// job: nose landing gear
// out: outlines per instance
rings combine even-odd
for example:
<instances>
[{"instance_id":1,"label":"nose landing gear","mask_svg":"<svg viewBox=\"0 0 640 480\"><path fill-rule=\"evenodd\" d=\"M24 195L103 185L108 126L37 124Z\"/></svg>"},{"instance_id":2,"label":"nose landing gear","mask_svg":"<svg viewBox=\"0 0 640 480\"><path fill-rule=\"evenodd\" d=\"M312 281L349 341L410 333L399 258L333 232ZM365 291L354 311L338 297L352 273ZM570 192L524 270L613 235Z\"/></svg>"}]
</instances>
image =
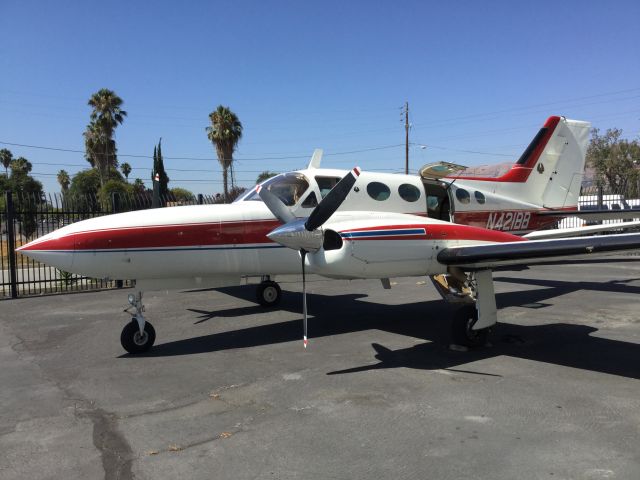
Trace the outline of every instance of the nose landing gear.
<instances>
[{"instance_id":1,"label":"nose landing gear","mask_svg":"<svg viewBox=\"0 0 640 480\"><path fill-rule=\"evenodd\" d=\"M131 308L135 309L135 313L132 317L131 321L123 328L121 335L121 345L129 354L136 354L146 352L153 346L156 337L155 330L151 323L147 322L143 314L144 310L144 306L142 302L142 291L135 294L130 294L128 300L131 306L124 311L129 312Z\"/></svg>"}]
</instances>

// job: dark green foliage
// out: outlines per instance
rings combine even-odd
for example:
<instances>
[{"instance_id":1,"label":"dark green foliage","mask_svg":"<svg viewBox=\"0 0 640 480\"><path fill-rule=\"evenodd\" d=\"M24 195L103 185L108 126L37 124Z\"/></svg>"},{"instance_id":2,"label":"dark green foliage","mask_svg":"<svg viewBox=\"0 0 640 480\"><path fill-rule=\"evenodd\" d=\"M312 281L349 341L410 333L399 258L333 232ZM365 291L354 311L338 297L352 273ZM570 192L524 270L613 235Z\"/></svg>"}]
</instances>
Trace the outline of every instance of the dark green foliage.
<instances>
[{"instance_id":1,"label":"dark green foliage","mask_svg":"<svg viewBox=\"0 0 640 480\"><path fill-rule=\"evenodd\" d=\"M5 174L8 178L8 169L13 159L13 156L11 151L7 149L1 149L0 152L0 162L5 169Z\"/></svg>"},{"instance_id":2,"label":"dark green foliage","mask_svg":"<svg viewBox=\"0 0 640 480\"><path fill-rule=\"evenodd\" d=\"M116 126L122 124L128 113L121 108L124 101L112 91L103 88L91 96L87 104L92 107L90 121L84 134L85 140L85 157L93 167L98 169L100 182L102 186L110 177L111 170L118 165L116 154L117 150L114 137Z\"/></svg>"},{"instance_id":3,"label":"dark green foliage","mask_svg":"<svg viewBox=\"0 0 640 480\"><path fill-rule=\"evenodd\" d=\"M144 183L142 179L138 178L136 178L133 183L132 186L134 195L135 194L141 194L147 191L147 190Z\"/></svg>"},{"instance_id":4,"label":"dark green foliage","mask_svg":"<svg viewBox=\"0 0 640 480\"><path fill-rule=\"evenodd\" d=\"M264 172L260 173L256 180L256 184L259 184L268 179L277 175L279 174L274 172L268 171L262 171Z\"/></svg>"},{"instance_id":5,"label":"dark green foliage","mask_svg":"<svg viewBox=\"0 0 640 480\"><path fill-rule=\"evenodd\" d=\"M640 180L640 143L636 140L631 141L621 138L622 129L608 129L604 135L600 135L598 129L592 129L592 137L587 152L587 164L595 168L597 175L596 181L600 185L609 187L614 192L625 193L629 196L637 196L640 192L638 192L638 184Z\"/></svg>"},{"instance_id":6,"label":"dark green foliage","mask_svg":"<svg viewBox=\"0 0 640 480\"><path fill-rule=\"evenodd\" d=\"M161 138L158 144L155 148L154 146L153 163L153 168L151 178L154 182L157 173L159 177L160 187L160 195L162 199L167 198L168 191L168 187L169 179L166 173L164 166L161 148Z\"/></svg>"},{"instance_id":7,"label":"dark green foliage","mask_svg":"<svg viewBox=\"0 0 640 480\"><path fill-rule=\"evenodd\" d=\"M19 157L11 161L10 166L12 173L11 175L25 175L31 172L32 168L32 164L28 160L23 157Z\"/></svg>"},{"instance_id":8,"label":"dark green foliage","mask_svg":"<svg viewBox=\"0 0 640 480\"><path fill-rule=\"evenodd\" d=\"M11 171L9 176L4 175L0 176L0 192L12 191L14 195L14 205L18 220L18 232L26 238L29 238L36 230L36 217L32 209L28 208L29 205L39 204L43 202L43 187L40 182L29 175L32 168L31 162L20 156L18 159L12 160L10 165Z\"/></svg>"},{"instance_id":9,"label":"dark green foliage","mask_svg":"<svg viewBox=\"0 0 640 480\"><path fill-rule=\"evenodd\" d=\"M99 197L100 203L102 207L102 211L116 212L121 211L127 202L128 197L134 187L120 180L112 179L107 181L101 189L100 188Z\"/></svg>"},{"instance_id":10,"label":"dark green foliage","mask_svg":"<svg viewBox=\"0 0 640 480\"><path fill-rule=\"evenodd\" d=\"M62 193L66 193L68 191L71 180L69 174L64 170L60 170L57 175L57 180L61 187L61 189Z\"/></svg>"},{"instance_id":11,"label":"dark green foliage","mask_svg":"<svg viewBox=\"0 0 640 480\"><path fill-rule=\"evenodd\" d=\"M127 181L128 183L128 177L132 170L132 168L130 164L126 162L125 162L120 165L120 168L122 172L122 173Z\"/></svg>"},{"instance_id":12,"label":"dark green foliage","mask_svg":"<svg viewBox=\"0 0 640 480\"><path fill-rule=\"evenodd\" d=\"M190 202L194 201L195 196L192 192L183 188L178 187L170 189L170 197L177 202Z\"/></svg>"},{"instance_id":13,"label":"dark green foliage","mask_svg":"<svg viewBox=\"0 0 640 480\"><path fill-rule=\"evenodd\" d=\"M99 172L95 169L88 169L78 172L73 177L68 192L69 195L73 197L98 197L101 188ZM112 168L109 175L111 178L108 183L113 181L125 185L127 184L121 174L114 168Z\"/></svg>"},{"instance_id":14,"label":"dark green foliage","mask_svg":"<svg viewBox=\"0 0 640 480\"><path fill-rule=\"evenodd\" d=\"M228 202L232 202L234 201L240 196L245 193L247 189L243 187L242 187L235 186L230 189L227 199L228 197Z\"/></svg>"},{"instance_id":15,"label":"dark green foliage","mask_svg":"<svg viewBox=\"0 0 640 480\"><path fill-rule=\"evenodd\" d=\"M219 105L216 110L210 113L209 117L211 125L206 128L207 136L214 146L220 164L222 168L224 193L226 200L231 201L229 197L228 172L232 166L233 160L233 154L237 145L242 137L243 127L236 114L227 107ZM232 174L232 188L235 187Z\"/></svg>"}]
</instances>

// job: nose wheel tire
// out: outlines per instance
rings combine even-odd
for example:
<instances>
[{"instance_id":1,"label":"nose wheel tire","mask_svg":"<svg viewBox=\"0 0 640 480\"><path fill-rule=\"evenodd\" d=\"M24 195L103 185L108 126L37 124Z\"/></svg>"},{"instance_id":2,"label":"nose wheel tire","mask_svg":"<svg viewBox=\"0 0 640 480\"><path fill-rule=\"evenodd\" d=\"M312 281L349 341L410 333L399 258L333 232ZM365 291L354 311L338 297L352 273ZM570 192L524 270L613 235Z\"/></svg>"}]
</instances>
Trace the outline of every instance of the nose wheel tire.
<instances>
[{"instance_id":1,"label":"nose wheel tire","mask_svg":"<svg viewBox=\"0 0 640 480\"><path fill-rule=\"evenodd\" d=\"M154 327L149 322L145 322L144 330L141 334L137 320L134 317L131 322L124 327L121 334L121 343L123 348L130 354L138 354L148 351L154 344L156 335Z\"/></svg>"},{"instance_id":2,"label":"nose wheel tire","mask_svg":"<svg viewBox=\"0 0 640 480\"><path fill-rule=\"evenodd\" d=\"M276 305L280 302L281 298L281 288L276 282L272 281L264 281L259 284L256 291L257 299L259 304L265 307L271 307Z\"/></svg>"},{"instance_id":3,"label":"nose wheel tire","mask_svg":"<svg viewBox=\"0 0 640 480\"><path fill-rule=\"evenodd\" d=\"M456 311L453 317L452 326L452 340L454 344L461 345L468 347L477 347L486 345L488 338L490 328L478 330L471 329L478 319L478 312L474 305L465 305Z\"/></svg>"}]
</instances>

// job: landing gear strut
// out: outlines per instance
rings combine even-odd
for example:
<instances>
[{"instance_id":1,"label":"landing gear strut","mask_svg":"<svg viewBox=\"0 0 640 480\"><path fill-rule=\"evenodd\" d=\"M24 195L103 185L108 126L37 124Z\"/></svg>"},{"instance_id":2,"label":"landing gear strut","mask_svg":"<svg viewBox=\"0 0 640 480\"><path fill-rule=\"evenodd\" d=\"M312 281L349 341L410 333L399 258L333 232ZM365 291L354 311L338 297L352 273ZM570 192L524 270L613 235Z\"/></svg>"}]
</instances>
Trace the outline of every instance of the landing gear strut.
<instances>
[{"instance_id":1,"label":"landing gear strut","mask_svg":"<svg viewBox=\"0 0 640 480\"><path fill-rule=\"evenodd\" d=\"M269 279L269 277L263 277L262 282L257 286L256 295L258 303L264 307L271 307L277 305L281 299L281 289L278 283Z\"/></svg>"},{"instance_id":2,"label":"landing gear strut","mask_svg":"<svg viewBox=\"0 0 640 480\"><path fill-rule=\"evenodd\" d=\"M135 308L135 313L132 317L131 321L123 328L121 335L121 344L126 351L131 354L136 354L148 351L154 344L156 335L154 327L146 320L143 314L144 310L144 306L142 302L142 291L135 294L130 294L128 300L131 306L124 311L128 312Z\"/></svg>"}]
</instances>

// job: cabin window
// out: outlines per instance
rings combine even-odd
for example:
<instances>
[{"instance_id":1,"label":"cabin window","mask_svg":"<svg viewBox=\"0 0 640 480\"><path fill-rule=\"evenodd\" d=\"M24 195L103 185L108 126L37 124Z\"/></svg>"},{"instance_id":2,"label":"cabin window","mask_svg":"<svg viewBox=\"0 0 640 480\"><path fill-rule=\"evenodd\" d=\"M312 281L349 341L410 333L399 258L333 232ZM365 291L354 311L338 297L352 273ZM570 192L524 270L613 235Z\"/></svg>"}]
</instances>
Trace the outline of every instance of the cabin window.
<instances>
[{"instance_id":1,"label":"cabin window","mask_svg":"<svg viewBox=\"0 0 640 480\"><path fill-rule=\"evenodd\" d=\"M272 178L262 183L262 188L266 188L273 193L287 206L292 206L300 200L309 187L309 183L305 176L299 173L285 173ZM255 189L248 195L243 197L243 201L262 201Z\"/></svg>"},{"instance_id":2,"label":"cabin window","mask_svg":"<svg viewBox=\"0 0 640 480\"><path fill-rule=\"evenodd\" d=\"M319 191L320 189L321 198L324 198L333 188L340 180L340 177L326 177L316 176L315 179L318 185Z\"/></svg>"},{"instance_id":3,"label":"cabin window","mask_svg":"<svg viewBox=\"0 0 640 480\"><path fill-rule=\"evenodd\" d=\"M372 199L379 201L383 201L388 199L390 195L390 188L386 185L380 182L372 182L367 185L367 192Z\"/></svg>"},{"instance_id":4,"label":"cabin window","mask_svg":"<svg viewBox=\"0 0 640 480\"><path fill-rule=\"evenodd\" d=\"M456 197L460 203L465 204L471 203L470 202L470 195L468 191L464 189L460 188L459 188L457 189L456 190Z\"/></svg>"},{"instance_id":5,"label":"cabin window","mask_svg":"<svg viewBox=\"0 0 640 480\"><path fill-rule=\"evenodd\" d=\"M475 191L474 194L476 201L480 204L484 204L486 200L484 195L483 193L479 191Z\"/></svg>"},{"instance_id":6,"label":"cabin window","mask_svg":"<svg viewBox=\"0 0 640 480\"><path fill-rule=\"evenodd\" d=\"M398 192L401 198L408 202L416 202L420 197L420 190L416 186L409 184L403 184L398 187Z\"/></svg>"},{"instance_id":7,"label":"cabin window","mask_svg":"<svg viewBox=\"0 0 640 480\"><path fill-rule=\"evenodd\" d=\"M311 208L316 207L318 203L317 198L315 194L316 193L312 191L306 198L303 202L301 206L304 208Z\"/></svg>"}]
</instances>

